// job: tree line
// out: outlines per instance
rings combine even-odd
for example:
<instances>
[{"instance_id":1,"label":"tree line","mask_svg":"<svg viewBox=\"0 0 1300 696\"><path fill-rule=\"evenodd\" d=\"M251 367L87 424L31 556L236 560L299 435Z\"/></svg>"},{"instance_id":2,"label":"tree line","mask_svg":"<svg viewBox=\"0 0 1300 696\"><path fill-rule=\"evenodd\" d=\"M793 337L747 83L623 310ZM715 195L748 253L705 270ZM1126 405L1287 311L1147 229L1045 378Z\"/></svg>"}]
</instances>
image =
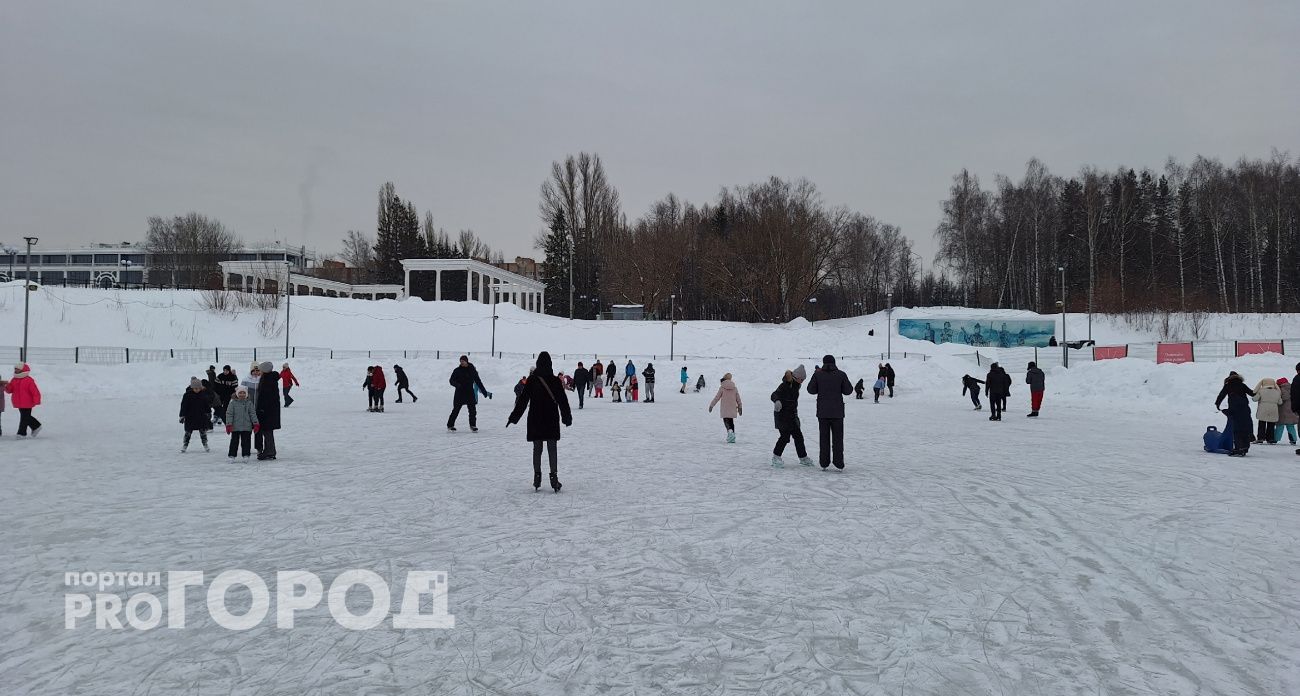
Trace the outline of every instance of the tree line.
<instances>
[{"instance_id":1,"label":"tree line","mask_svg":"<svg viewBox=\"0 0 1300 696\"><path fill-rule=\"evenodd\" d=\"M964 169L954 176L936 233L940 248L935 260L946 272L933 278L926 304L954 303L969 306L1059 311L1062 292L1071 311L1127 312L1153 310L1247 312L1295 311L1300 308L1300 275L1292 271L1300 261L1300 164L1276 150L1269 159L1241 159L1231 166L1199 156L1188 166L1169 159L1161 170L1120 167L1110 172L1087 166L1071 178L1054 175L1038 159L1030 160L1020 181L996 174L991 189L984 189L977 176Z\"/></svg>"},{"instance_id":2,"label":"tree line","mask_svg":"<svg viewBox=\"0 0 1300 696\"><path fill-rule=\"evenodd\" d=\"M547 228L535 242L544 255L547 313L586 319L619 304L640 305L652 316L675 318L783 322L799 316L818 318L854 315L883 309L891 299L895 304L919 302L925 285L912 244L898 228L866 214L825 204L812 181L776 179L723 189L714 201L692 205L669 193L632 223L620 210L619 196L597 155L582 153L553 164L550 177L542 184L539 212Z\"/></svg>"}]
</instances>

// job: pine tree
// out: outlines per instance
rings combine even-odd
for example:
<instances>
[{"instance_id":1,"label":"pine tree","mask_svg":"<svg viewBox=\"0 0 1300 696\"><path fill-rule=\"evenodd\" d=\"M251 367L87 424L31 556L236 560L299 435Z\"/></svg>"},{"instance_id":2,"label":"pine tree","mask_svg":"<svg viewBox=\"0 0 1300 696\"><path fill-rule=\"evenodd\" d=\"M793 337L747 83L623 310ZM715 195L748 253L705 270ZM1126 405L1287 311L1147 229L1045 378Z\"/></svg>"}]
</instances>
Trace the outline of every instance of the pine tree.
<instances>
[{"instance_id":1,"label":"pine tree","mask_svg":"<svg viewBox=\"0 0 1300 696\"><path fill-rule=\"evenodd\" d=\"M545 287L545 313L556 316L569 316L570 280L569 274L570 246L567 221L562 210L555 213L550 226L550 231L545 236L541 245L545 260L542 274Z\"/></svg>"}]
</instances>

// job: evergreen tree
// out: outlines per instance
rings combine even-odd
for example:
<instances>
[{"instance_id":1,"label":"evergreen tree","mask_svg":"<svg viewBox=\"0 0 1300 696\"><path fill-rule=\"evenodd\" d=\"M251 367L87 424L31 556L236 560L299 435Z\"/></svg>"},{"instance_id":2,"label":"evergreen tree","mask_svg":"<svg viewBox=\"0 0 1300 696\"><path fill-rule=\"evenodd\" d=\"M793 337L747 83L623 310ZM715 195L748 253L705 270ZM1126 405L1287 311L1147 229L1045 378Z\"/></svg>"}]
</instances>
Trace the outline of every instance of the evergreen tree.
<instances>
[{"instance_id":1,"label":"evergreen tree","mask_svg":"<svg viewBox=\"0 0 1300 696\"><path fill-rule=\"evenodd\" d=\"M570 259L570 241L567 222L563 210L558 210L554 214L549 231L542 240L541 247L545 259L542 274L545 287L545 314L568 317L569 313L570 283L569 269Z\"/></svg>"}]
</instances>

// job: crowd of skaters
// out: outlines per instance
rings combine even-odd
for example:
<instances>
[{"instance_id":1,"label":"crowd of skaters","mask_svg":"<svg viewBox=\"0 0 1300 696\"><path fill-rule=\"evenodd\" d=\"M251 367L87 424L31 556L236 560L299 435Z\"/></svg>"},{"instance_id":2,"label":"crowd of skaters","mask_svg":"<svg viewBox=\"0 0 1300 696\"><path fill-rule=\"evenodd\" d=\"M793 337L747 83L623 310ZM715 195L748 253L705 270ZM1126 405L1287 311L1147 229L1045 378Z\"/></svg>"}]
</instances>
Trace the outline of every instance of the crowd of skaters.
<instances>
[{"instance_id":1,"label":"crowd of skaters","mask_svg":"<svg viewBox=\"0 0 1300 696\"><path fill-rule=\"evenodd\" d=\"M1284 434L1292 446L1297 445L1297 425L1300 421L1300 405L1294 392L1296 383L1300 383L1300 363L1296 363L1294 379L1262 377L1253 389L1247 387L1244 377L1235 371L1229 372L1215 401L1215 408L1227 417L1226 440L1212 444L1208 436L1205 448L1210 451L1224 451L1231 456L1243 457L1247 454L1252 444L1274 445L1280 443ZM1252 415L1251 400L1257 404ZM1300 448L1294 451L1300 456Z\"/></svg>"}]
</instances>

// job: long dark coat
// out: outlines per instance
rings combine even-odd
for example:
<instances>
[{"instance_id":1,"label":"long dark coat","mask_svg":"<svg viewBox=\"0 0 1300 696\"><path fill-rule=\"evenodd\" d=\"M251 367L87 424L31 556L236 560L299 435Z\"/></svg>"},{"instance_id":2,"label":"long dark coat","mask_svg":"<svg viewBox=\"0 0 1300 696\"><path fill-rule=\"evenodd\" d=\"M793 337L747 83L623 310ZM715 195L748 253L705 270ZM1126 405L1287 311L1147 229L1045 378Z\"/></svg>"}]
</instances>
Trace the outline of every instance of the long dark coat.
<instances>
[{"instance_id":1,"label":"long dark coat","mask_svg":"<svg viewBox=\"0 0 1300 696\"><path fill-rule=\"evenodd\" d=\"M799 428L798 409L798 401L800 393L800 384L792 380L787 382L783 380L782 382L771 395L771 401L781 403L781 409L774 413L775 428L783 432Z\"/></svg>"},{"instance_id":2,"label":"long dark coat","mask_svg":"<svg viewBox=\"0 0 1300 696\"><path fill-rule=\"evenodd\" d=\"M182 397L179 416L184 419L184 425L187 430L194 430L207 431L212 429L210 394L205 391L196 392L187 388Z\"/></svg>"},{"instance_id":3,"label":"long dark coat","mask_svg":"<svg viewBox=\"0 0 1300 696\"><path fill-rule=\"evenodd\" d=\"M525 411L528 410L527 425L527 440L531 442L560 440L560 422L567 426L572 424L572 416L565 390L558 377L549 373L545 374L535 373L530 376L516 400L515 406L507 421L511 424L517 424ZM549 388L549 393L543 385L543 380Z\"/></svg>"},{"instance_id":4,"label":"long dark coat","mask_svg":"<svg viewBox=\"0 0 1300 696\"><path fill-rule=\"evenodd\" d=\"M474 365L470 364L466 366L457 366L453 371L449 379L450 385L454 387L454 405L467 405L476 403L473 389L476 384L480 392L486 394L489 390L484 386Z\"/></svg>"},{"instance_id":5,"label":"long dark coat","mask_svg":"<svg viewBox=\"0 0 1300 696\"><path fill-rule=\"evenodd\" d=\"M281 428L280 409L280 392L279 388L280 376L278 372L272 371L261 376L256 394L256 413L261 430L277 430Z\"/></svg>"},{"instance_id":6,"label":"long dark coat","mask_svg":"<svg viewBox=\"0 0 1300 696\"><path fill-rule=\"evenodd\" d=\"M853 385L845 373L837 369L834 360L830 359L825 361L822 369L817 371L809 378L807 389L808 393L817 395L816 418L845 418L845 410L843 397L853 394Z\"/></svg>"}]
</instances>

